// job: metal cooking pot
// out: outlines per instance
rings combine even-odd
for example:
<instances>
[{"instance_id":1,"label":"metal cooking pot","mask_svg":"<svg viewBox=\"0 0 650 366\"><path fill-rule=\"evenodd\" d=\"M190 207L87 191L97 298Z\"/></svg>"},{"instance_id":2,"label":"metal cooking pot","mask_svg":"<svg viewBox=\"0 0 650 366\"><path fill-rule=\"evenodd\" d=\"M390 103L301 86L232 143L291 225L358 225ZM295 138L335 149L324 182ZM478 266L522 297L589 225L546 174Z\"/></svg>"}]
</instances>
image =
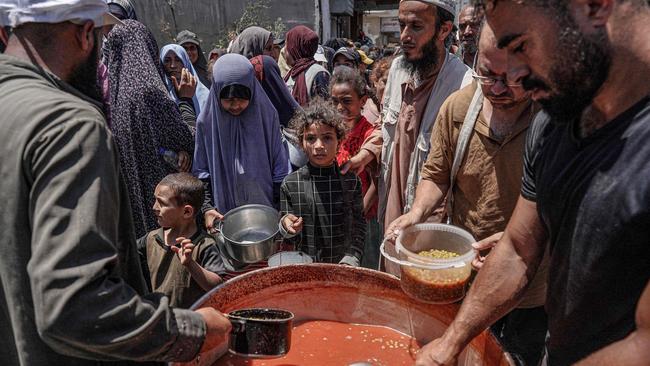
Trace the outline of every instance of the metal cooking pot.
<instances>
[{"instance_id":1,"label":"metal cooking pot","mask_svg":"<svg viewBox=\"0 0 650 366\"><path fill-rule=\"evenodd\" d=\"M239 207L229 211L217 225L217 240L222 241L226 250L231 257L236 260L243 263L256 263L263 260L276 253L279 249L279 242L275 240L279 233L279 228L280 214L274 209L267 206L254 204Z\"/></svg>"},{"instance_id":2,"label":"metal cooking pot","mask_svg":"<svg viewBox=\"0 0 650 366\"><path fill-rule=\"evenodd\" d=\"M237 355L254 358L272 358L281 357L285 355L289 352L291 343L292 323L294 318L294 314L286 310L263 308L253 308L249 309L243 309L230 312L227 316L232 324L232 329L230 335L229 351Z\"/></svg>"}]
</instances>

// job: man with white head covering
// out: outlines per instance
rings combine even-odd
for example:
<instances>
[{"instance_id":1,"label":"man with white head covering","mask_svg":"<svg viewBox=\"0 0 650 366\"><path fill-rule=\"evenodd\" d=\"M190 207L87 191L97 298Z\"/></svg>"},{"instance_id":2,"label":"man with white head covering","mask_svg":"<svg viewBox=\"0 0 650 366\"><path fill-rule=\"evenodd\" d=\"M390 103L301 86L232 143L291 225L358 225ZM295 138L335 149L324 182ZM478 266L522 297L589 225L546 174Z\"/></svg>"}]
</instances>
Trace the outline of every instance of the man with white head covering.
<instances>
[{"instance_id":1,"label":"man with white head covering","mask_svg":"<svg viewBox=\"0 0 650 366\"><path fill-rule=\"evenodd\" d=\"M359 154L351 159L343 171L361 169L374 159L381 163L379 198L379 217L385 228L394 220L409 210L413 202L421 168L428 155L432 127L441 105L449 95L471 80L469 70L459 58L449 53L445 46L445 40L452 29L458 1L450 0L401 0L399 7L400 36L403 53L392 62L384 95L381 126L365 144ZM387 271L397 273L400 268L387 265ZM394 245L387 242L387 251L394 252Z\"/></svg>"},{"instance_id":2,"label":"man with white head covering","mask_svg":"<svg viewBox=\"0 0 650 366\"><path fill-rule=\"evenodd\" d=\"M104 0L4 0L0 5L0 26L12 26L5 55L0 55L0 114L2 118L0 198L4 205L0 220L4 233L0 263L0 365L97 365L99 361L190 361L200 352L225 343L230 323L215 309L184 310L170 308L168 298L158 295L148 295L138 258L126 187L119 172L117 148L101 112L96 77L102 26L117 23Z\"/></svg>"}]
</instances>

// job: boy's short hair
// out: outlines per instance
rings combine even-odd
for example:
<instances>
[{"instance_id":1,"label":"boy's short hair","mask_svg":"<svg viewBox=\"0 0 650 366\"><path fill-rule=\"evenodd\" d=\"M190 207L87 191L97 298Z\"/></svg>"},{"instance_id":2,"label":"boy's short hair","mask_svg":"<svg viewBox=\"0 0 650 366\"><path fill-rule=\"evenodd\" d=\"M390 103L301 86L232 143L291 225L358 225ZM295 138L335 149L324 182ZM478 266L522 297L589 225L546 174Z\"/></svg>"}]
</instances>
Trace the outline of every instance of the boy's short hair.
<instances>
[{"instance_id":1,"label":"boy's short hair","mask_svg":"<svg viewBox=\"0 0 650 366\"><path fill-rule=\"evenodd\" d=\"M290 123L291 129L295 130L298 141L301 145L304 137L304 133L307 128L313 124L322 124L335 128L337 138L341 143L345 137L347 130L344 120L335 108L331 103L320 98L317 98L312 100L308 107L302 111L296 112Z\"/></svg>"},{"instance_id":2,"label":"boy's short hair","mask_svg":"<svg viewBox=\"0 0 650 366\"><path fill-rule=\"evenodd\" d=\"M203 184L199 179L188 173L176 173L165 176L159 183L159 185L169 187L174 194L175 203L179 206L190 204L194 209L195 213L199 213L203 204L204 196L204 188Z\"/></svg>"}]
</instances>

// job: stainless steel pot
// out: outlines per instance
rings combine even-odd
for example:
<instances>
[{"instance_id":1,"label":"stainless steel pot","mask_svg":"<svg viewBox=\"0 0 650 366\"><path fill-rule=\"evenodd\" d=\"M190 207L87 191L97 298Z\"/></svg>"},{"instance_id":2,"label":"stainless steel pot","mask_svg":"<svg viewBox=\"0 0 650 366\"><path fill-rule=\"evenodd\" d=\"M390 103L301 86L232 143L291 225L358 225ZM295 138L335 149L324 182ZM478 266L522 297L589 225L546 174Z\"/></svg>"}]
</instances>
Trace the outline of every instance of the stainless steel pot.
<instances>
[{"instance_id":1,"label":"stainless steel pot","mask_svg":"<svg viewBox=\"0 0 650 366\"><path fill-rule=\"evenodd\" d=\"M279 242L275 240L279 232L279 228L280 214L275 209L262 205L252 204L239 207L230 211L225 215L223 220L217 224L218 235L217 239L222 241L226 250L231 257L236 260L243 263L256 263L266 259L277 252L279 249Z\"/></svg>"}]
</instances>

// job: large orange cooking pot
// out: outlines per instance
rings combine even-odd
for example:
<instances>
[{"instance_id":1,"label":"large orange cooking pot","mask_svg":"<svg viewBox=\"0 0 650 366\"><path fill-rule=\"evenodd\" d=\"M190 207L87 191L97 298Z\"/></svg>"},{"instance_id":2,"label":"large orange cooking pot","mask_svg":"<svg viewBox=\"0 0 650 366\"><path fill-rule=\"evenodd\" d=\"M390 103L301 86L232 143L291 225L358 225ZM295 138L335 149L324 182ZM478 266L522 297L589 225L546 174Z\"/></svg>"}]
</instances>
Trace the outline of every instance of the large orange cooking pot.
<instances>
[{"instance_id":1,"label":"large orange cooking pot","mask_svg":"<svg viewBox=\"0 0 650 366\"><path fill-rule=\"evenodd\" d=\"M305 265L293 265L262 269L242 275L223 284L211 291L194 304L192 309L209 306L226 313L242 308L259 307L279 308L290 311L295 315L294 322L309 320L327 320L351 323L386 326L413 336L421 343L427 343L440 336L453 319L459 308L458 304L435 305L419 302L406 295L402 290L398 279L392 275L368 269L326 264L309 264ZM496 339L486 331L473 340L459 359L459 365L494 366L515 365L509 355L504 352ZM219 349L201 354L198 359L184 365L211 365L216 362Z\"/></svg>"}]
</instances>

